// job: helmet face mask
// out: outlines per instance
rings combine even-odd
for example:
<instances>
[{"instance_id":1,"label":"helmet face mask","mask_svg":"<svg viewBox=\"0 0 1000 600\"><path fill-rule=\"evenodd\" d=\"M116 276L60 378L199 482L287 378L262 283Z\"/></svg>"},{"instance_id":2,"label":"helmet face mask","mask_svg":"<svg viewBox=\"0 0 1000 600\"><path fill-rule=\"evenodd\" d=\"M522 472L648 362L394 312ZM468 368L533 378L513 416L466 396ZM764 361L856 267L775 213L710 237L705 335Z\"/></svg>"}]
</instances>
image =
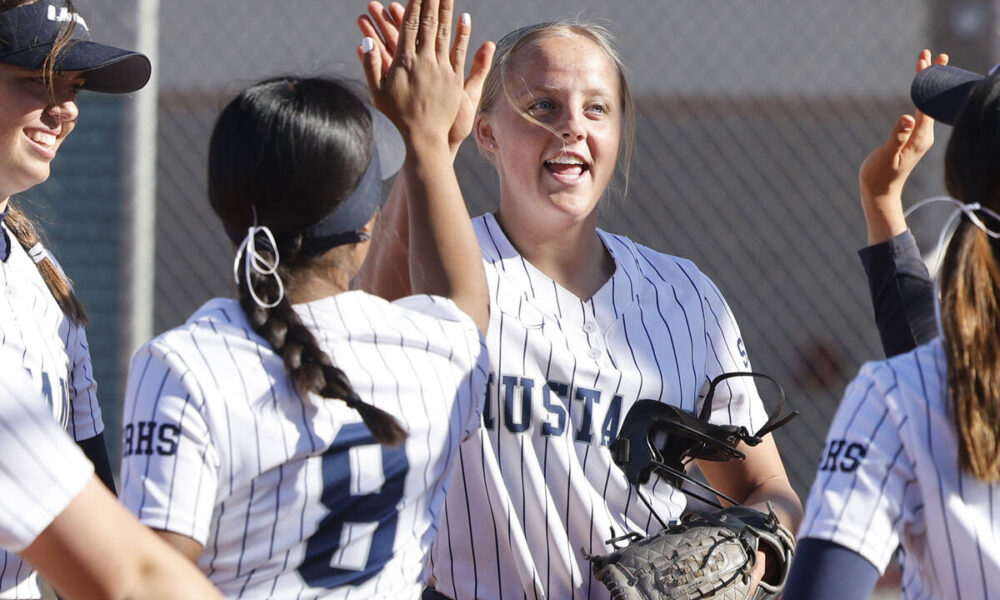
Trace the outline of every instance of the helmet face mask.
<instances>
[{"instance_id":1,"label":"helmet face mask","mask_svg":"<svg viewBox=\"0 0 1000 600\"><path fill-rule=\"evenodd\" d=\"M630 482L637 486L648 481L650 476L654 472L678 489L714 505L719 504L686 490L683 483L693 483L734 504L739 504L706 484L686 475L686 466L695 459L721 462L746 458L746 454L737 447L741 441L751 446L759 444L766 435L798 415L795 411L780 417L784 404L784 391L774 379L764 374L751 372L733 372L719 375L710 383L700 415L696 416L671 405L653 400L639 400L630 409L623 422L617 439L611 449L616 463L622 468ZM717 386L732 377L750 377L766 379L774 385L778 393L777 408L774 415L753 435L744 426L711 424L709 420Z\"/></svg>"}]
</instances>

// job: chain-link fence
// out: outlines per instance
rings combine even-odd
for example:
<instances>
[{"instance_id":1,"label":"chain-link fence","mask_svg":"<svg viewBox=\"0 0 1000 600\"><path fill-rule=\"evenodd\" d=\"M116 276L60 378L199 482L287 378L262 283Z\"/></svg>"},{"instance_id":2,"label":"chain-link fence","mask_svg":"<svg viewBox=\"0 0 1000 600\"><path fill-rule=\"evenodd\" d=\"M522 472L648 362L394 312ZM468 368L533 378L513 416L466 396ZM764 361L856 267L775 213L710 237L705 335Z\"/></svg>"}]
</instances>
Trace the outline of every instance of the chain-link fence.
<instances>
[{"instance_id":1,"label":"chain-link fence","mask_svg":"<svg viewBox=\"0 0 1000 600\"><path fill-rule=\"evenodd\" d=\"M786 465L797 490L804 495L811 481L827 426L844 386L863 361L881 356L862 268L854 253L866 240L856 189L856 168L902 112L909 110L908 89L918 51L940 37L941 2L930 0L691 0L663 1L551 0L543 5L529 0L468 0L458 7L473 14L474 42L493 39L518 26L555 17L574 16L603 23L618 37L641 112L627 197L606 199L600 225L663 251L691 258L717 282L738 316L755 367L781 380L801 417L778 434ZM353 49L361 38L353 21L365 2L336 0L170 0L159 5L159 24L154 333L179 324L209 296L230 294L232 251L205 198L205 152L214 115L228 96L254 79L285 72L338 74L362 80ZM106 157L127 172L129 155L80 142L78 132L65 151L80 160L62 159L44 195L52 198L50 238L95 315L90 335L113 445L125 365L120 352L123 274L113 266L118 240L127 239L122 215L129 199L116 188L102 197L107 217L84 211L70 199L79 196L96 160ZM77 0L97 38L130 45L134 39L137 0ZM498 191L495 174L467 142L458 162L460 180L473 215L495 208ZM84 99L82 124L107 111L106 128L80 129L116 148L115 138L131 128L113 115L126 114L127 101ZM961 35L989 37L994 10L989 2L964 2L980 10L956 14L953 25ZM935 194L940 188L940 152L920 166L907 193L913 198ZM112 248L99 258L89 241Z\"/></svg>"}]
</instances>

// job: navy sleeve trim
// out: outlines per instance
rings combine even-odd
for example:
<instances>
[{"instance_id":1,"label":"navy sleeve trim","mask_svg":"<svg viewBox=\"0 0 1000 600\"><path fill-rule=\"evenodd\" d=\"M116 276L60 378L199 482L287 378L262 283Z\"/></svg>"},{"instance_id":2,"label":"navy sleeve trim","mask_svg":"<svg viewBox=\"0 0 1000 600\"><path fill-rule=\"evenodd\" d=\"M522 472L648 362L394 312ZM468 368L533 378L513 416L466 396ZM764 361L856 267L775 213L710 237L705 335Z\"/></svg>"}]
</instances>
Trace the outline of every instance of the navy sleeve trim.
<instances>
[{"instance_id":1,"label":"navy sleeve trim","mask_svg":"<svg viewBox=\"0 0 1000 600\"><path fill-rule=\"evenodd\" d=\"M934 310L935 296L934 284L922 260L912 232L908 230L888 241L861 249L858 254L866 272L876 320L885 354L889 357L906 352L937 337L938 331Z\"/></svg>"},{"instance_id":2,"label":"navy sleeve trim","mask_svg":"<svg viewBox=\"0 0 1000 600\"><path fill-rule=\"evenodd\" d=\"M798 543L795 556L783 596L783 600L868 600L880 576L878 569L870 562L855 552L830 541L813 538L805 538Z\"/></svg>"}]
</instances>

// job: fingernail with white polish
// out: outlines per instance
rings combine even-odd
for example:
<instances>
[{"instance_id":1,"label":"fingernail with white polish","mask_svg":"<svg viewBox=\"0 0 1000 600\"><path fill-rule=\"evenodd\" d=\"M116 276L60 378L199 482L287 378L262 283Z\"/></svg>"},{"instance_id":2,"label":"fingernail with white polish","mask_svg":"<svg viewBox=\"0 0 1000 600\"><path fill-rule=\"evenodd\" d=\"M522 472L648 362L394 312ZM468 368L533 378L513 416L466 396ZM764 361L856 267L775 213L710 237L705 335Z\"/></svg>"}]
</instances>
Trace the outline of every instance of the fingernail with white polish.
<instances>
[{"instance_id":1,"label":"fingernail with white polish","mask_svg":"<svg viewBox=\"0 0 1000 600\"><path fill-rule=\"evenodd\" d=\"M369 37L364 37L361 44L363 52L367 54L373 50L374 46L374 40Z\"/></svg>"},{"instance_id":2,"label":"fingernail with white polish","mask_svg":"<svg viewBox=\"0 0 1000 600\"><path fill-rule=\"evenodd\" d=\"M462 13L460 17L460 21L462 25L466 26L470 25L471 21L471 16L467 13Z\"/></svg>"}]
</instances>

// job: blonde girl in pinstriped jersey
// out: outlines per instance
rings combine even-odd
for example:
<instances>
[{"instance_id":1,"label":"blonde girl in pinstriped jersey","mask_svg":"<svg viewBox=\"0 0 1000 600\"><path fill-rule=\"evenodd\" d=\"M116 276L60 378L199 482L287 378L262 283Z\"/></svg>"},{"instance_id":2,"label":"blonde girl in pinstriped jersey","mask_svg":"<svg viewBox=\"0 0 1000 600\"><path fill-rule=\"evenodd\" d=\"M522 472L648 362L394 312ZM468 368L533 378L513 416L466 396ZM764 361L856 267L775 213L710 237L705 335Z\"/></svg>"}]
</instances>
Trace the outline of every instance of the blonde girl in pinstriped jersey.
<instances>
[{"instance_id":1,"label":"blonde girl in pinstriped jersey","mask_svg":"<svg viewBox=\"0 0 1000 600\"><path fill-rule=\"evenodd\" d=\"M490 322L486 338L492 365L482 428L460 448L459 465L432 556L434 588L427 596L463 599L538 598L608 598L608 590L592 578L586 555L608 552L607 539L629 531L652 533L661 527L613 460L609 448L628 409L639 399L656 399L696 412L705 384L721 372L750 370L736 320L715 285L689 261L659 253L596 227L597 209L621 155L630 151L633 110L621 63L605 30L590 25L564 22L525 27L502 38L481 98L470 95L452 130L453 151L471 129L480 149L498 170L501 202L497 212L473 219L490 288ZM802 509L789 484L774 442L769 438L742 463L700 465L713 486L750 506L772 501L783 522L795 530ZM755 387L741 383L728 387L714 405L712 421L759 428L766 418ZM365 283L388 297L407 293L404 245L383 244L378 250L381 265ZM366 35L382 34L387 56L395 42L398 7L372 3L359 24ZM676 519L686 507L686 496L658 479L642 491L663 519ZM383 221L386 240L406 240L406 190L397 185ZM421 268L419 258L410 256L411 272Z\"/></svg>"}]
</instances>

